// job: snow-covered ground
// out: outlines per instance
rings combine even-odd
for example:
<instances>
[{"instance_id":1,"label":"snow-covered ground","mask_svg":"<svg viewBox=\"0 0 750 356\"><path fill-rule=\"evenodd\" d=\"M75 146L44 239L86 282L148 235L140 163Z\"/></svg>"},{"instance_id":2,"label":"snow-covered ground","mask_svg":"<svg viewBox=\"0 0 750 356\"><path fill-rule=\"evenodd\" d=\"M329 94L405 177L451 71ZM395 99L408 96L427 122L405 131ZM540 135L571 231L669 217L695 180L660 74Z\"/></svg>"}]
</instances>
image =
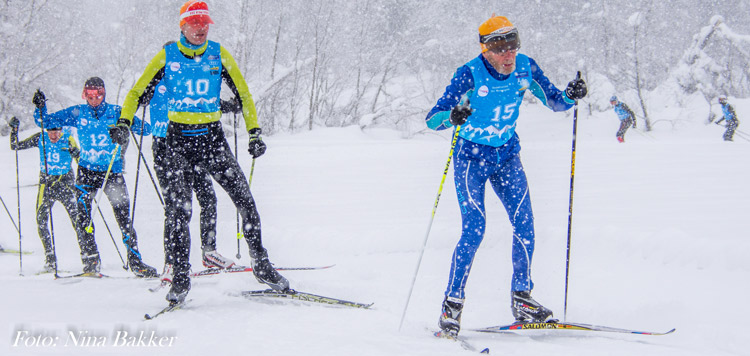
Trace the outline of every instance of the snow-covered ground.
<instances>
[{"instance_id":1,"label":"snow-covered ground","mask_svg":"<svg viewBox=\"0 0 750 356\"><path fill-rule=\"evenodd\" d=\"M291 301L249 300L229 295L237 291L264 288L248 273L194 279L188 307L152 321L143 321L143 313L154 313L165 305L164 292L152 293L147 290L158 281L127 278L55 280L49 275L35 275L43 264L43 250L35 229L34 208L38 171L37 150L19 151L23 247L35 253L23 257L23 276L19 276L18 256L0 254L0 314L5 335L0 338L0 355L151 355L441 355L468 354L456 343L432 338L426 329L435 329L453 248L459 235L460 219L451 177L447 180L402 330L398 328L450 145L448 132L428 133L404 140L398 132L351 127L265 137L269 150L256 163L252 186L263 223L263 237L273 262L280 266L337 265L328 270L284 272L297 290L375 304L370 311ZM490 335L464 331L465 338L497 355L747 355L750 312L746 306L749 284L750 143L737 136L734 144L721 141L722 128L697 122L686 125L657 124L651 133L629 131L624 145L613 138L619 122L611 111L589 117L582 111L578 131L567 320L627 328L661 331L678 328L671 336L652 336L566 331L543 331ZM518 130L522 140L522 157L529 178L536 220L537 240L533 269L536 288L533 295L563 318L572 116L529 105L523 108ZM488 228L468 285L462 326L467 329L512 322L509 306L511 228L498 198L488 193ZM145 171L141 174L135 223L145 261L162 269L162 210ZM59 269L78 273L81 267L76 240L62 206L53 208ZM219 251L228 257L236 254L235 212L225 193L219 191ZM6 143L0 145L4 172L0 178L0 193L16 218L15 156ZM97 241L103 257L103 272L114 277L129 277L98 217ZM141 331L164 338L163 347L117 346L117 334L137 335ZM2 247L18 248L18 236L4 211L0 220ZM201 268L196 210L193 225L192 263ZM135 174L135 151L130 149L127 176L132 199ZM76 346L69 334L88 336L89 346ZM101 204L109 224L116 226L108 203ZM750 104L736 107L740 118L748 117ZM249 172L250 160L244 148L240 160ZM243 240L241 264L250 263ZM150 139L146 139L147 158L151 161Z\"/></svg>"}]
</instances>

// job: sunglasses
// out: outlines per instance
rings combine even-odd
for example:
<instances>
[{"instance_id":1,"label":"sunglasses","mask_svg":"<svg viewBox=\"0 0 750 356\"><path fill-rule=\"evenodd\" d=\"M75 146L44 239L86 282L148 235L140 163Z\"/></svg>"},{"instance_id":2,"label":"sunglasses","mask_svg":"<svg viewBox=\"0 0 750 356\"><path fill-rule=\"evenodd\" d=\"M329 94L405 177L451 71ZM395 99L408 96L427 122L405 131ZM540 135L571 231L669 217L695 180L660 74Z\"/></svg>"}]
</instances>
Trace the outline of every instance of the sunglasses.
<instances>
[{"instance_id":1,"label":"sunglasses","mask_svg":"<svg viewBox=\"0 0 750 356\"><path fill-rule=\"evenodd\" d=\"M509 31L503 32L497 31L486 35L480 36L480 43L484 44L488 50L494 53L503 53L520 49L520 40L517 29L515 28Z\"/></svg>"},{"instance_id":2,"label":"sunglasses","mask_svg":"<svg viewBox=\"0 0 750 356\"><path fill-rule=\"evenodd\" d=\"M101 99L105 96L105 92L106 93L104 88L85 88L83 92L83 95L84 99L91 99L89 100L97 99Z\"/></svg>"}]
</instances>

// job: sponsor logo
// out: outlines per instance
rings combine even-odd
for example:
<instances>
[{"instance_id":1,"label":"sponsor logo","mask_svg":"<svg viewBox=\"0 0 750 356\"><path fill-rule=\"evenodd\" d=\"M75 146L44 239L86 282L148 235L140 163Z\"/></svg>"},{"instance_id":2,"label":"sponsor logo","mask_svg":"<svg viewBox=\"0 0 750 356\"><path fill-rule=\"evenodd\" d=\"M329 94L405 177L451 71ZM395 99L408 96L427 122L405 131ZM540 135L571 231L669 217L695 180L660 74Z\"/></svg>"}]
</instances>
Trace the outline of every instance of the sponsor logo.
<instances>
[{"instance_id":1,"label":"sponsor logo","mask_svg":"<svg viewBox=\"0 0 750 356\"><path fill-rule=\"evenodd\" d=\"M175 71L179 71L180 69L180 63L176 62L172 62L171 64L170 62L170 70Z\"/></svg>"},{"instance_id":2,"label":"sponsor logo","mask_svg":"<svg viewBox=\"0 0 750 356\"><path fill-rule=\"evenodd\" d=\"M482 85L477 91L477 95L480 97L484 97L488 95L489 94L489 90L487 86L486 85Z\"/></svg>"},{"instance_id":3,"label":"sponsor logo","mask_svg":"<svg viewBox=\"0 0 750 356\"><path fill-rule=\"evenodd\" d=\"M529 73L527 71L524 71L520 72L516 72L516 77L519 78L524 78L529 76Z\"/></svg>"},{"instance_id":4,"label":"sponsor logo","mask_svg":"<svg viewBox=\"0 0 750 356\"><path fill-rule=\"evenodd\" d=\"M220 60L220 56L214 55L209 55L208 58L208 60Z\"/></svg>"},{"instance_id":5,"label":"sponsor logo","mask_svg":"<svg viewBox=\"0 0 750 356\"><path fill-rule=\"evenodd\" d=\"M157 90L160 94L164 94L167 90L166 86L162 85L160 85L157 89Z\"/></svg>"},{"instance_id":6,"label":"sponsor logo","mask_svg":"<svg viewBox=\"0 0 750 356\"><path fill-rule=\"evenodd\" d=\"M88 120L84 118L81 118L80 123L82 126L86 126L88 124Z\"/></svg>"}]
</instances>

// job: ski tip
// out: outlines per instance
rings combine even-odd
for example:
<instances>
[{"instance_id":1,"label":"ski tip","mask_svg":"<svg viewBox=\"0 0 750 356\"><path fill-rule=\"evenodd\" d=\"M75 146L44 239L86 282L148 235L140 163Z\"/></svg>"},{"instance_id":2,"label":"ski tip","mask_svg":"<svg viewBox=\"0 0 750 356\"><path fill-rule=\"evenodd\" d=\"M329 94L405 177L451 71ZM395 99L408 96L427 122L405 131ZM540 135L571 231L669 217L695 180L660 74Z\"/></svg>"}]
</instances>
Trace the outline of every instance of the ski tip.
<instances>
[{"instance_id":1,"label":"ski tip","mask_svg":"<svg viewBox=\"0 0 750 356\"><path fill-rule=\"evenodd\" d=\"M152 316L148 314L145 314L144 317L145 320L151 320L152 318Z\"/></svg>"},{"instance_id":2,"label":"ski tip","mask_svg":"<svg viewBox=\"0 0 750 356\"><path fill-rule=\"evenodd\" d=\"M482 350L481 349L480 354L490 354L490 349L488 348L486 348Z\"/></svg>"}]
</instances>

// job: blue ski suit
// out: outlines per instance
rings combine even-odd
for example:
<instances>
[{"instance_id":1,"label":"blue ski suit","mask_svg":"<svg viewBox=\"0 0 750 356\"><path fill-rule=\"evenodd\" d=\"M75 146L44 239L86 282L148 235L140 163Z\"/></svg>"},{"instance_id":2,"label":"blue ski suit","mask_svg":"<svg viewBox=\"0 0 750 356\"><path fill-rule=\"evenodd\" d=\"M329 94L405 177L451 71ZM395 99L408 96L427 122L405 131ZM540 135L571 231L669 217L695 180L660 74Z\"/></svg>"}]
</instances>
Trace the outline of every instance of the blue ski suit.
<instances>
[{"instance_id":1,"label":"blue ski suit","mask_svg":"<svg viewBox=\"0 0 750 356\"><path fill-rule=\"evenodd\" d=\"M445 295L449 297L464 299L464 290L476 252L484 236L486 221L484 197L487 180L506 209L513 227L512 257L513 263L512 291L525 291L533 289L530 270L535 240L532 209L527 180L520 158L520 141L515 131L520 106L527 89L552 111L565 111L576 103L554 86L532 58L517 53L515 71L508 75L502 75L481 55L458 68L442 96L426 117L427 126L437 131L453 127L449 120L451 108L463 102L462 97L468 98L473 112L461 127L453 156L454 162L454 178L462 219L462 233L453 254L448 284Z\"/></svg>"}]
</instances>

